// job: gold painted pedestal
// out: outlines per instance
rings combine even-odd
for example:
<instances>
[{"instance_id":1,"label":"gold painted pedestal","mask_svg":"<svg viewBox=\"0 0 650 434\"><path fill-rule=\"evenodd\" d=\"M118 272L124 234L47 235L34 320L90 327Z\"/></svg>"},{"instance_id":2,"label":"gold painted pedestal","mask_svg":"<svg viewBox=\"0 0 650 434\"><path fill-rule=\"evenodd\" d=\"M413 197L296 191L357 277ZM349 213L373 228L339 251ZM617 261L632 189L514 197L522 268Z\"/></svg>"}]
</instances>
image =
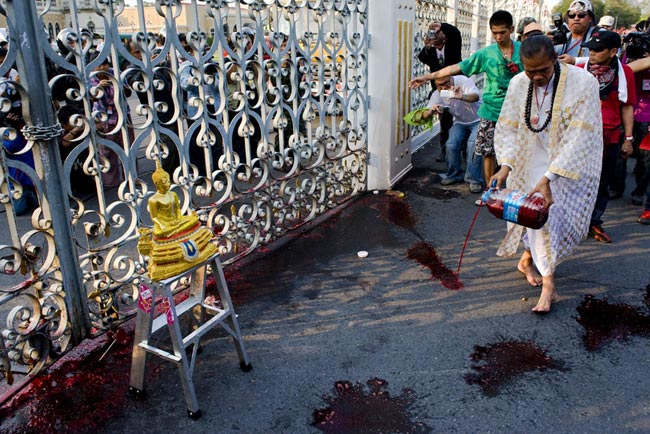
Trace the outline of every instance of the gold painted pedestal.
<instances>
[{"instance_id":1,"label":"gold painted pedestal","mask_svg":"<svg viewBox=\"0 0 650 434\"><path fill-rule=\"evenodd\" d=\"M208 228L202 226L197 222L195 226L184 232L173 237L164 238L153 236L151 242L151 250L149 254L149 260L148 269L149 277L153 280L162 280L181 273L206 260L217 252L217 245L211 241L213 234Z\"/></svg>"}]
</instances>

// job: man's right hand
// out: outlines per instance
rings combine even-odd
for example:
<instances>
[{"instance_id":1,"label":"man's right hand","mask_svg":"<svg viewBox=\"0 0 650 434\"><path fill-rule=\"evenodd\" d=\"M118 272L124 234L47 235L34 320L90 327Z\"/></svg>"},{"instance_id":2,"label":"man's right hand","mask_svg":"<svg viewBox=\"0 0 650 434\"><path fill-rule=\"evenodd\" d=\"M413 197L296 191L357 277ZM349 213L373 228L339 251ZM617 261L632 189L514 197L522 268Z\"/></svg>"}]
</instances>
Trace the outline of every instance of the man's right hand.
<instances>
[{"instance_id":1,"label":"man's right hand","mask_svg":"<svg viewBox=\"0 0 650 434\"><path fill-rule=\"evenodd\" d=\"M416 77L410 81L409 81L408 85L409 89L415 89L425 84L430 81L430 78L425 74L426 75Z\"/></svg>"},{"instance_id":2,"label":"man's right hand","mask_svg":"<svg viewBox=\"0 0 650 434\"><path fill-rule=\"evenodd\" d=\"M489 182L489 186L492 187L493 183L496 182L496 188L499 189L505 187L507 179L511 170L507 165L502 165L499 171L490 178Z\"/></svg>"},{"instance_id":3,"label":"man's right hand","mask_svg":"<svg viewBox=\"0 0 650 434\"><path fill-rule=\"evenodd\" d=\"M429 30L433 30L436 32L437 32L441 30L441 23L438 21L434 21L429 24Z\"/></svg>"},{"instance_id":4,"label":"man's right hand","mask_svg":"<svg viewBox=\"0 0 650 434\"><path fill-rule=\"evenodd\" d=\"M558 57L560 61L566 64L576 65L575 64L576 60L575 57L572 56L568 54L563 54Z\"/></svg>"},{"instance_id":5,"label":"man's right hand","mask_svg":"<svg viewBox=\"0 0 650 434\"><path fill-rule=\"evenodd\" d=\"M435 104L430 107L430 112L429 116L430 116L435 113L436 114L441 114L443 110L442 111L442 106L439 104Z\"/></svg>"}]
</instances>

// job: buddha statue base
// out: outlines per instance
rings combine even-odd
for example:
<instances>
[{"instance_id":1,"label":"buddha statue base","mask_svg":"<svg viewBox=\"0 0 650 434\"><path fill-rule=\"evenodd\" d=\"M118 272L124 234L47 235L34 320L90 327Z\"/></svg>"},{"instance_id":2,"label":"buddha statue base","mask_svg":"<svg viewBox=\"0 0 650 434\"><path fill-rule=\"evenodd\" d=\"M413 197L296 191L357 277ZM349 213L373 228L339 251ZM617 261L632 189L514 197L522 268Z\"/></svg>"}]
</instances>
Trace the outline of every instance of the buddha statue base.
<instances>
[{"instance_id":1,"label":"buddha statue base","mask_svg":"<svg viewBox=\"0 0 650 434\"><path fill-rule=\"evenodd\" d=\"M218 249L217 245L211 241L214 235L211 230L197 222L194 226L180 233L164 238L153 235L150 246L148 269L148 274L151 280L158 281L180 274L192 268L195 264L203 261L216 253Z\"/></svg>"}]
</instances>

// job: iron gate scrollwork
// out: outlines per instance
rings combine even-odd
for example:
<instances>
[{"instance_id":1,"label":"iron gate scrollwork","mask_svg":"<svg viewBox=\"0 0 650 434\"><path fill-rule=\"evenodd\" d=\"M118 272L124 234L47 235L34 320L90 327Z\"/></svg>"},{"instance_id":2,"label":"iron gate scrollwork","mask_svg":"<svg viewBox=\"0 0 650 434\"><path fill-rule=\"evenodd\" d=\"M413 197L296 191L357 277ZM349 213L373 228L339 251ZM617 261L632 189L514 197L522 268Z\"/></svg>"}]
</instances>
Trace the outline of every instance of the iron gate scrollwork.
<instances>
[{"instance_id":1,"label":"iron gate scrollwork","mask_svg":"<svg viewBox=\"0 0 650 434\"><path fill-rule=\"evenodd\" d=\"M12 373L33 373L88 332L75 322L80 313L82 327L98 333L134 313L138 284L146 265L136 249L139 226L152 226L145 205L154 191L150 177L157 161L173 175L173 190L178 194L184 211L195 210L205 224L215 229L223 262L232 263L332 209L366 189L367 125L368 0L157 0L151 4L121 0L43 1L31 17L11 15L31 10L9 7L5 14L10 43L0 73L10 74L15 61L21 77L0 82L0 109L4 115L18 111L25 127L4 129L21 146L2 148L0 199L8 229L0 242L1 312L6 322L0 335L1 356L7 381ZM37 72L29 65L43 65L47 76L45 93L51 97L34 102ZM50 123L33 124L29 104L48 108ZM61 186L53 185L50 171L40 163L46 156L59 164ZM77 268L79 288L65 279L67 257ZM54 228L63 221L70 231L69 251ZM24 57L31 52L18 49L21 43L40 48L33 58ZM16 205L29 195L28 210L18 210ZM70 297L77 292L83 300L80 304L70 304ZM51 192L59 187L63 200L52 200ZM33 40L19 26L33 26ZM34 161L19 161L27 153ZM16 169L27 177L16 179Z\"/></svg>"}]
</instances>

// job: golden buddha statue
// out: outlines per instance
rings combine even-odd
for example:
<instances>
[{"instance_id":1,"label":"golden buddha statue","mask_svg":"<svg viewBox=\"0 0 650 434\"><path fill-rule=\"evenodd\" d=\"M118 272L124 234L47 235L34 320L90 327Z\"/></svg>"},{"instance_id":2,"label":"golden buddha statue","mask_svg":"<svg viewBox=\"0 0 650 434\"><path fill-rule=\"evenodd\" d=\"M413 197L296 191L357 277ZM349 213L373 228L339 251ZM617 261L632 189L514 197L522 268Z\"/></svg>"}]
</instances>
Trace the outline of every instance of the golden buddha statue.
<instances>
[{"instance_id":1,"label":"golden buddha statue","mask_svg":"<svg viewBox=\"0 0 650 434\"><path fill-rule=\"evenodd\" d=\"M153 280L161 280L181 273L216 253L218 247L210 241L214 235L210 229L202 226L197 216L194 212L184 217L181 212L180 202L176 193L170 190L171 183L169 174L157 162L157 168L153 173L152 178L157 191L148 201L148 210L153 222L153 230L145 229L140 230L141 237L138 243L138 249L142 255L149 256L149 277Z\"/></svg>"},{"instance_id":2,"label":"golden buddha statue","mask_svg":"<svg viewBox=\"0 0 650 434\"><path fill-rule=\"evenodd\" d=\"M180 202L176 193L170 190L171 185L170 176L163 168L159 167L153 172L152 179L157 191L148 201L148 210L154 224L153 235L160 239L173 237L183 232L194 228L199 222L198 217L193 213L187 216L182 216L181 211Z\"/></svg>"}]
</instances>

